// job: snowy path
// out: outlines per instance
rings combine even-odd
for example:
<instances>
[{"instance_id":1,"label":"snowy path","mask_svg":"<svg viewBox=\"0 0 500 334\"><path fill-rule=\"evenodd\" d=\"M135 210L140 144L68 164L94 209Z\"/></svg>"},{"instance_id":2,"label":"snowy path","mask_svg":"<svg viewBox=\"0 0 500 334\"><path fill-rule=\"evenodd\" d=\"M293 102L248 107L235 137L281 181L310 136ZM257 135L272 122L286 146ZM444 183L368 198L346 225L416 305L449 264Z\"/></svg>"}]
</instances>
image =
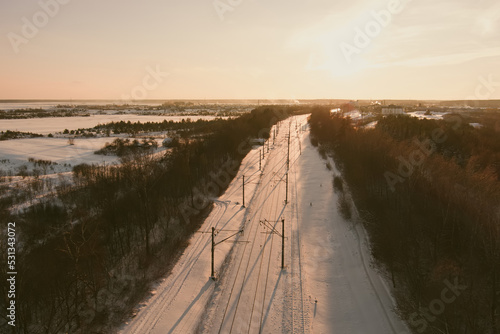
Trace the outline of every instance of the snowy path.
<instances>
[{"instance_id":1,"label":"snowy path","mask_svg":"<svg viewBox=\"0 0 500 334\"><path fill-rule=\"evenodd\" d=\"M306 123L306 116L298 116L280 123L274 146L272 137L269 151L265 147L265 158L259 171L259 149L252 150L244 160L238 174L224 195L215 202L215 208L199 231L209 232L213 226L217 231L216 242L224 239L240 229L244 229L244 234L216 246L215 259L216 282L210 279L210 260L211 234L197 233L169 276L157 287L156 292L130 323L124 326L122 333L332 333L404 333L405 327L392 311L392 300L384 283L369 266L370 258L363 229L343 220L337 212L337 196L332 189L332 172L328 170L314 147L310 145L308 132L301 129ZM289 126L291 130L288 203L286 203L287 138ZM282 223L285 219L285 268L281 269L282 245ZM243 174L245 178L246 209L241 207Z\"/></svg>"},{"instance_id":2,"label":"snowy path","mask_svg":"<svg viewBox=\"0 0 500 334\"><path fill-rule=\"evenodd\" d=\"M326 163L311 144L308 138L303 138L304 153L298 163L297 173L298 185L298 197L297 210L299 218L299 233L301 242L305 276L310 297L309 305L313 308L311 325L314 333L379 333L404 334L411 333L393 311L394 302L386 283L372 267L368 239L361 224L344 220L337 209L338 195L333 191L332 180L332 172L326 168ZM329 162L338 176L339 174L330 158Z\"/></svg>"}]
</instances>

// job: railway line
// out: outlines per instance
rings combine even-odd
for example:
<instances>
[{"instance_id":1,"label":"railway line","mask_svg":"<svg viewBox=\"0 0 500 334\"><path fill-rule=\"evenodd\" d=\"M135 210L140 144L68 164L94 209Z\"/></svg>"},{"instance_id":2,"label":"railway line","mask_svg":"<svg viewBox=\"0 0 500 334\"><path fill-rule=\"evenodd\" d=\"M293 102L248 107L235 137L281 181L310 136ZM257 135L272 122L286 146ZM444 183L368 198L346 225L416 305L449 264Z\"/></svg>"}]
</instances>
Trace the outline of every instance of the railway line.
<instances>
[{"instance_id":1,"label":"railway line","mask_svg":"<svg viewBox=\"0 0 500 334\"><path fill-rule=\"evenodd\" d=\"M301 279L300 268L295 260L290 260L291 254L300 255L296 250L298 233L296 224L297 214L292 211L298 207L292 202L296 199L296 188L294 178L289 178L289 190L291 194L288 203L285 203L286 177L288 162L288 132L282 129L291 127L288 120L283 122L274 145L266 156L260 181L253 199L248 208L250 214L245 222L245 243L238 244L220 283L222 292L214 298L218 308L211 320L212 327L209 332L214 333L248 333L279 332L280 328L295 329L303 333L307 320L298 313L304 312L304 307L295 307L292 303L303 305L303 290L295 287ZM287 267L281 269L281 248L275 245L282 240L280 234L282 218L286 221L285 236L286 240L285 256ZM290 162L295 161L299 154L299 137L295 132L290 132ZM269 313L278 309L283 319L269 319ZM285 289L293 294L294 298L279 298ZM290 163L290 174L295 175L293 163ZM303 319L294 325L293 319ZM305 122L306 118L302 116L301 121ZM261 223L267 221L266 225Z\"/></svg>"},{"instance_id":2,"label":"railway line","mask_svg":"<svg viewBox=\"0 0 500 334\"><path fill-rule=\"evenodd\" d=\"M347 332L404 333L405 327L392 311L393 305L390 294L379 275L369 265L369 251L362 228L342 219L336 206L336 195L331 187L322 187L322 181L331 180L331 171L325 168L325 163L308 141L306 128L307 114L283 121L272 129L269 145L255 147L247 156L225 194L213 201L215 208L197 233L192 238L190 244L170 275L156 289L157 293L147 300L134 319L124 326L122 334L207 333L217 334L236 333L283 333ZM211 238L212 228L216 230L214 254L215 279L211 279ZM284 267L282 268L282 244L284 240ZM242 206L243 188L245 192L245 207Z\"/></svg>"}]
</instances>

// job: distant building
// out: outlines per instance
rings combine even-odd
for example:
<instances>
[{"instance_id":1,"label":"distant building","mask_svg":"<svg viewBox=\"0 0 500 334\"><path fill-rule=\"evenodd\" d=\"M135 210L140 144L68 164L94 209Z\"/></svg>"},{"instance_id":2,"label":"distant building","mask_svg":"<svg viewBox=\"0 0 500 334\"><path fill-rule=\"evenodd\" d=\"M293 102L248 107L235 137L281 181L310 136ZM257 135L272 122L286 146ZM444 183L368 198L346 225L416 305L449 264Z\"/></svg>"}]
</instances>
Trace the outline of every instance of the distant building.
<instances>
[{"instance_id":1,"label":"distant building","mask_svg":"<svg viewBox=\"0 0 500 334\"><path fill-rule=\"evenodd\" d=\"M402 107L396 106L391 106L387 107L383 107L382 110L382 114L385 115L391 115L404 114L404 110Z\"/></svg>"}]
</instances>

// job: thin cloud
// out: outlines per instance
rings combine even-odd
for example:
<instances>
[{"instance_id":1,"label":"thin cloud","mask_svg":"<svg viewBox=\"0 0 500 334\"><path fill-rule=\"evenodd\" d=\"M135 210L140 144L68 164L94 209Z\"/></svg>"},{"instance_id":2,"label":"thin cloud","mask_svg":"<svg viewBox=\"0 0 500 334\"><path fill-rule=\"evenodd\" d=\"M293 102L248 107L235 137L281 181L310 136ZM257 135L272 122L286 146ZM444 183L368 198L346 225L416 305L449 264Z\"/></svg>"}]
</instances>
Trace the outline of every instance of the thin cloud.
<instances>
[{"instance_id":1,"label":"thin cloud","mask_svg":"<svg viewBox=\"0 0 500 334\"><path fill-rule=\"evenodd\" d=\"M380 62L369 67L376 68L392 67L403 66L411 66L415 67L430 66L442 66L462 64L471 61L489 57L500 57L500 47L499 47L489 49L476 52L465 53L457 54L450 54L438 56L428 57L419 57L397 61Z\"/></svg>"}]
</instances>

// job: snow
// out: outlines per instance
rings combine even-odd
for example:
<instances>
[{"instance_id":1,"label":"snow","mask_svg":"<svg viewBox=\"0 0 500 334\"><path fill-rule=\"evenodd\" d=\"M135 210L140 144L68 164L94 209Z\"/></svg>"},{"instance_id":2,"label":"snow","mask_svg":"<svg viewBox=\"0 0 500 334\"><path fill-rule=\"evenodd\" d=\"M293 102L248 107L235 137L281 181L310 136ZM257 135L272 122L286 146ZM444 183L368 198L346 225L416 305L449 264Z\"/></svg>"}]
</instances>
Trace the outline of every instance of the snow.
<instances>
[{"instance_id":1,"label":"snow","mask_svg":"<svg viewBox=\"0 0 500 334\"><path fill-rule=\"evenodd\" d=\"M107 143L111 143L116 137L82 138L74 138L75 145L69 145L68 138L53 137L55 138L40 137L0 141L0 160L5 160L0 163L0 170L11 171L15 174L17 169L23 165L27 165L30 172L33 168L32 164L27 163L28 158L48 160L59 164L53 165L48 169L54 173L72 171L71 166L83 163L95 164L112 163L117 163L119 159L115 156L94 155L95 151L100 149ZM100 124L122 121L141 122L160 122L164 120L178 122L189 119L194 122L199 119L212 120L215 116L152 116L125 114L118 115L95 115L87 117L57 117L22 119L0 120L0 131L7 130L45 134L61 132L65 129L74 130L81 128L90 128Z\"/></svg>"},{"instance_id":2,"label":"snow","mask_svg":"<svg viewBox=\"0 0 500 334\"><path fill-rule=\"evenodd\" d=\"M72 169L57 170L64 167L65 164L74 166L78 164L85 163L92 164L113 163L119 161L116 156L95 155L94 151L98 150L104 146L106 142L112 142L113 138L75 138L74 145L70 145L67 138L51 138L41 137L39 138L31 138L0 141L0 155L2 159L8 159L9 163L1 163L0 169L14 169L22 165L28 165L28 158L47 160L57 163L55 172L62 171L68 171Z\"/></svg>"},{"instance_id":3,"label":"snow","mask_svg":"<svg viewBox=\"0 0 500 334\"><path fill-rule=\"evenodd\" d=\"M430 114L426 115L427 111L414 111L416 112L411 112L407 114L411 116L411 117L415 117L421 119L432 119L439 120L443 119L443 116L449 113L443 112L430 112Z\"/></svg>"},{"instance_id":4,"label":"snow","mask_svg":"<svg viewBox=\"0 0 500 334\"><path fill-rule=\"evenodd\" d=\"M358 110L353 110L355 111L348 112L344 114L344 117L349 117L353 120L359 120L363 118L363 117L360 111Z\"/></svg>"},{"instance_id":5,"label":"snow","mask_svg":"<svg viewBox=\"0 0 500 334\"><path fill-rule=\"evenodd\" d=\"M375 121L371 122L364 126L364 128L369 129L374 129L378 123L378 121Z\"/></svg>"},{"instance_id":6,"label":"snow","mask_svg":"<svg viewBox=\"0 0 500 334\"><path fill-rule=\"evenodd\" d=\"M308 140L303 140L304 153L298 164L297 175L299 182L297 188L298 194L299 232L303 246L304 270L311 302L316 299L311 323L312 333L405 333L407 329L393 312L394 302L385 282L372 267L368 239L360 222L349 222L344 220L337 209L338 196L332 189L332 175ZM334 162L330 161L331 166L335 166ZM334 173L339 175L338 171L334 169Z\"/></svg>"},{"instance_id":7,"label":"snow","mask_svg":"<svg viewBox=\"0 0 500 334\"><path fill-rule=\"evenodd\" d=\"M0 120L0 131L7 131L5 130L37 133L46 135L50 133L62 132L66 129L71 130L76 130L82 128L91 128L99 124L104 124L112 122L128 121L133 122L163 122L164 120L178 122L189 119L196 122L198 119L207 120L212 120L216 118L215 116L156 116L125 114L119 114L117 115L93 115L86 117L82 116L68 117L52 117L42 118L16 119Z\"/></svg>"},{"instance_id":8,"label":"snow","mask_svg":"<svg viewBox=\"0 0 500 334\"><path fill-rule=\"evenodd\" d=\"M477 129L479 129L483 127L483 125L479 123L469 123L471 126Z\"/></svg>"},{"instance_id":9,"label":"snow","mask_svg":"<svg viewBox=\"0 0 500 334\"><path fill-rule=\"evenodd\" d=\"M135 319L123 329L123 333L193 333L203 315L206 303L213 293L215 288L215 282L210 278L211 259L210 251L211 237L210 233L213 226L218 230L217 242L239 230L244 219L246 211L242 206L242 175L245 175L245 193L248 199L255 191L260 174L258 170L260 150L255 148L245 158L239 171L239 175L232 182L224 194L218 200L214 201L214 209L200 229L190 240L190 244L169 276L155 289L157 293L148 301ZM215 257L215 266L217 272L221 266L225 257L231 249L231 242L226 242L216 246Z\"/></svg>"},{"instance_id":10,"label":"snow","mask_svg":"<svg viewBox=\"0 0 500 334\"><path fill-rule=\"evenodd\" d=\"M57 107L58 105L85 106L108 105L121 105L125 103L132 106L158 106L160 102L150 101L144 100L135 102L131 101L115 100L98 100L94 101L90 100L82 100L60 101L52 101L48 100L46 101L26 101L10 102L0 101L0 110L15 110L32 108L35 109L51 109Z\"/></svg>"},{"instance_id":11,"label":"snow","mask_svg":"<svg viewBox=\"0 0 500 334\"><path fill-rule=\"evenodd\" d=\"M338 199L332 188L332 172L328 170L316 150L310 143L305 116L298 116L290 121L281 122L275 144L271 141L269 153L265 147L254 148L245 158L238 173L224 194L214 202L214 209L197 233L191 238L189 245L169 276L154 288L155 294L146 301L135 317L121 328L122 334L145 333L334 333L408 333L406 327L393 311L394 304L384 279L370 266L371 258L366 235L361 225L346 221L339 215L336 204ZM215 246L215 260L216 282L210 278L211 240L210 230L213 226L217 229L216 243L243 228L245 233ZM289 125L292 130L291 135L288 203L285 203L286 194L287 138ZM285 268L281 268L282 219L285 219ZM246 209L242 207L242 178L245 174ZM259 172L259 156L262 149L267 152Z\"/></svg>"},{"instance_id":12,"label":"snow","mask_svg":"<svg viewBox=\"0 0 500 334\"><path fill-rule=\"evenodd\" d=\"M344 117L349 117L351 120L356 121L361 121L366 119L373 118L374 115L371 113L367 113L363 114L358 110L357 109L350 112L344 113Z\"/></svg>"}]
</instances>

